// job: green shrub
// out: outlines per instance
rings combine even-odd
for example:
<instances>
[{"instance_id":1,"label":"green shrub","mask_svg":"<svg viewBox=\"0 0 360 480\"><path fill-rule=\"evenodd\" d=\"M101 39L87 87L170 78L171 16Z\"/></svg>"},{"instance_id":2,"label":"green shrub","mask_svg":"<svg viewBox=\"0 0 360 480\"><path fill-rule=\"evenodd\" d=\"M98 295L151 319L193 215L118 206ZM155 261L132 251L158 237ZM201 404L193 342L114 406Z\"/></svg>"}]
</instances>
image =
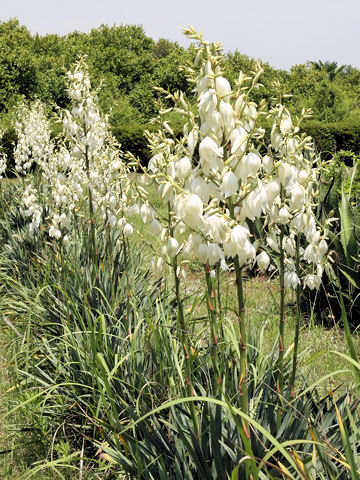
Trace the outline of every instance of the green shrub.
<instances>
[{"instance_id":1,"label":"green shrub","mask_svg":"<svg viewBox=\"0 0 360 480\"><path fill-rule=\"evenodd\" d=\"M0 140L0 152L6 154L7 158L7 176L13 170L15 166L14 159L14 145L17 141L17 138L14 127L11 127L4 131L3 137Z\"/></svg>"},{"instance_id":2,"label":"green shrub","mask_svg":"<svg viewBox=\"0 0 360 480\"><path fill-rule=\"evenodd\" d=\"M353 122L347 121L332 123L327 123L316 121L308 121L303 126L303 131L312 136L314 140L316 148L321 152L324 159L330 159L334 153L343 150L351 150L356 153L360 151L360 122Z\"/></svg>"}]
</instances>

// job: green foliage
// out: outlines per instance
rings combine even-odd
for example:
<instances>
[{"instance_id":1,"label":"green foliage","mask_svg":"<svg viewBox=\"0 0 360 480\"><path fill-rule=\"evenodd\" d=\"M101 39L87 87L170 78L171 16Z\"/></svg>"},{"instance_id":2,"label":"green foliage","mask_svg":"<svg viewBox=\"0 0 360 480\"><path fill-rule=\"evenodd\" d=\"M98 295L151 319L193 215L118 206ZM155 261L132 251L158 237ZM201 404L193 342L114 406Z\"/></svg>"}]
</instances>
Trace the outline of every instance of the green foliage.
<instances>
[{"instance_id":1,"label":"green foliage","mask_svg":"<svg viewBox=\"0 0 360 480\"><path fill-rule=\"evenodd\" d=\"M37 73L35 63L33 57L28 53L32 42L32 38L30 32L24 27L20 27L17 20L11 20L6 23L0 23L0 111L7 107L9 101L22 95L30 96L34 92L37 85Z\"/></svg>"},{"instance_id":2,"label":"green foliage","mask_svg":"<svg viewBox=\"0 0 360 480\"><path fill-rule=\"evenodd\" d=\"M315 121L308 121L302 125L302 129L314 139L315 147L321 152L324 159L328 159L332 158L333 154L342 150L351 150L354 152L360 152L360 122L355 122L347 121L331 123L327 123Z\"/></svg>"},{"instance_id":3,"label":"green foliage","mask_svg":"<svg viewBox=\"0 0 360 480\"><path fill-rule=\"evenodd\" d=\"M331 323L328 318L345 318L341 307L343 303L349 321L353 327L357 327L360 310L360 274L359 270L360 240L359 230L360 215L358 199L359 192L358 173L360 162L359 156L350 151L340 151L327 165L322 175L319 192L318 220L324 224L328 218L333 218L331 229L328 233L329 241L329 256L331 260L325 271L320 291L315 295L313 307L319 316L326 324Z\"/></svg>"},{"instance_id":4,"label":"green foliage","mask_svg":"<svg viewBox=\"0 0 360 480\"><path fill-rule=\"evenodd\" d=\"M332 82L338 74L343 72L345 68L345 65L339 66L338 65L336 61L327 61L323 62L320 60L317 62L311 62L315 70L325 71L327 74L330 81Z\"/></svg>"},{"instance_id":5,"label":"green foliage","mask_svg":"<svg viewBox=\"0 0 360 480\"><path fill-rule=\"evenodd\" d=\"M1 289L0 311L5 308L10 318L15 320L26 340L18 345L17 364L20 403L7 413L21 410L27 419L27 425L45 447L51 445L49 457L25 473L36 475L49 470L68 479L79 470L80 456L84 462L83 479L88 473L109 480L124 476L146 480L167 479L279 478L279 473L288 471L293 479L310 478L353 478L351 467L359 468L358 454L360 422L356 396L345 394L334 400L331 395L319 393L313 384L306 388L305 378L298 379L304 386L295 397L286 396L280 406L276 389L276 342L270 353L264 354L263 339L266 326L256 335L250 335L247 361L249 365L249 422L251 426L251 442L245 434L241 423L245 414L240 410L239 378L240 374L238 332L233 321L221 321L221 337L217 346L218 367L221 380L221 399L217 398L214 386L213 346L208 339L207 326L196 307L204 300L196 294L187 319L188 336L192 338L191 373L194 397L187 397L185 355L176 320L176 309L171 292L164 289L160 279L152 278L142 265L142 259L114 235L105 243L106 232L96 228L98 249L95 262L88 257L89 241L85 219L78 220L76 241L66 250L52 242L42 230L36 235L30 234L16 203L21 192L20 183L10 183L1 193L2 214L0 224L1 246ZM194 433L188 406L194 404L200 428L199 439ZM285 384L290 370L290 355L285 355ZM278 408L282 409L280 430L277 424ZM342 461L345 456L350 466Z\"/></svg>"},{"instance_id":6,"label":"green foliage","mask_svg":"<svg viewBox=\"0 0 360 480\"><path fill-rule=\"evenodd\" d=\"M156 43L145 35L143 28L137 25L101 26L88 33L74 32L66 36L53 35L33 35L15 19L0 23L0 112L4 113L23 96L28 99L38 98L64 108L69 102L65 86L65 73L79 56L85 56L89 68L92 84L98 87L103 84L98 102L105 112L127 101L136 113L127 125L130 131L140 132L154 114L157 95L151 85L156 85L172 92L180 90L190 96L192 86L186 80L186 73L181 66L194 57L194 47L185 48L166 39L161 39ZM296 65L288 72L275 69L266 63L262 64L264 71L261 79L262 87L251 92L251 99L257 103L263 97L270 104L277 100L278 91L274 88L274 81L281 81L283 94L291 94L286 104L292 114L299 114L303 107L311 107L314 113L314 122L308 122L309 133L315 137L318 147L328 155L341 149L352 149L356 152L359 145L357 134L360 117L358 101L360 94L360 71L350 66L338 67L335 62L310 62L302 65ZM257 61L238 51L227 53L224 63L224 72L234 87L240 70L247 72L253 71ZM142 153L144 163L148 158L146 149L140 146L141 140L136 140L133 150L128 139L129 135L124 133L123 143L135 154ZM120 127L113 123L118 139ZM316 122L327 122L324 127Z\"/></svg>"}]
</instances>

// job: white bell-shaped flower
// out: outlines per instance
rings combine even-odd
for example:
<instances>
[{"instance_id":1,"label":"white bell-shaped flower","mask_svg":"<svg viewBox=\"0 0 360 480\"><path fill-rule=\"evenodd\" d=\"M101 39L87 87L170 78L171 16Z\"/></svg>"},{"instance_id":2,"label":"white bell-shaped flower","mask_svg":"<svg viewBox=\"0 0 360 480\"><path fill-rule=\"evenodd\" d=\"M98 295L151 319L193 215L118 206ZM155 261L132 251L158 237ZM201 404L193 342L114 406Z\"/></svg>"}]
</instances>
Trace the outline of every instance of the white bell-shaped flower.
<instances>
[{"instance_id":1,"label":"white bell-shaped flower","mask_svg":"<svg viewBox=\"0 0 360 480\"><path fill-rule=\"evenodd\" d=\"M228 99L231 93L231 87L229 82L226 78L222 76L218 76L215 81L216 93L217 91L218 96L224 99Z\"/></svg>"},{"instance_id":2,"label":"white bell-shaped flower","mask_svg":"<svg viewBox=\"0 0 360 480\"><path fill-rule=\"evenodd\" d=\"M131 224L127 223L124 227L123 232L124 235L128 237L132 235L133 233L133 228Z\"/></svg>"},{"instance_id":3,"label":"white bell-shaped flower","mask_svg":"<svg viewBox=\"0 0 360 480\"><path fill-rule=\"evenodd\" d=\"M203 202L203 203L207 203L209 199L209 186L206 182L202 176L196 176L192 181L190 185L190 191L198 196Z\"/></svg>"},{"instance_id":4,"label":"white bell-shaped flower","mask_svg":"<svg viewBox=\"0 0 360 480\"><path fill-rule=\"evenodd\" d=\"M223 216L216 214L211 215L207 215L206 217L203 217L203 221L202 230L206 236L210 236L213 241L220 243L224 241L229 230L229 226L228 223Z\"/></svg>"},{"instance_id":5,"label":"white bell-shaped flower","mask_svg":"<svg viewBox=\"0 0 360 480\"><path fill-rule=\"evenodd\" d=\"M167 254L171 257L175 256L177 254L179 247L178 241L173 237L170 237L167 243L167 247L166 248Z\"/></svg>"},{"instance_id":6,"label":"white bell-shaped flower","mask_svg":"<svg viewBox=\"0 0 360 480\"><path fill-rule=\"evenodd\" d=\"M290 206L292 210L296 210L295 209L299 210L303 207L305 200L305 192L302 186L297 183L292 186L290 190L289 190L291 194L291 199Z\"/></svg>"},{"instance_id":7,"label":"white bell-shaped flower","mask_svg":"<svg viewBox=\"0 0 360 480\"><path fill-rule=\"evenodd\" d=\"M270 264L270 258L268 254L264 251L263 251L256 257L256 261L259 268L261 272L265 272L268 268Z\"/></svg>"},{"instance_id":8,"label":"white bell-shaped flower","mask_svg":"<svg viewBox=\"0 0 360 480\"><path fill-rule=\"evenodd\" d=\"M201 263L205 264L207 262L208 256L208 248L206 244L204 243L202 243L198 246L197 251L197 257Z\"/></svg>"},{"instance_id":9,"label":"white bell-shaped flower","mask_svg":"<svg viewBox=\"0 0 360 480\"><path fill-rule=\"evenodd\" d=\"M189 154L190 158L193 154L198 140L198 131L195 129L194 129L188 134L187 138L187 142Z\"/></svg>"},{"instance_id":10,"label":"white bell-shaped flower","mask_svg":"<svg viewBox=\"0 0 360 480\"><path fill-rule=\"evenodd\" d=\"M162 226L158 219L153 219L151 223L150 224L150 231L153 236L156 237L160 236L160 235L162 231Z\"/></svg>"},{"instance_id":11,"label":"white bell-shaped flower","mask_svg":"<svg viewBox=\"0 0 360 480\"><path fill-rule=\"evenodd\" d=\"M250 153L244 156L242 160L242 166L243 172L242 170L241 176L243 180L247 180L245 179L250 176L255 176L258 171L260 168L261 164L261 160L258 154L254 152L250 152Z\"/></svg>"},{"instance_id":12,"label":"white bell-shaped flower","mask_svg":"<svg viewBox=\"0 0 360 480\"><path fill-rule=\"evenodd\" d=\"M196 194L192 194L186 198L185 203L184 215L181 217L185 224L192 228L196 227L200 224L200 220L203 212L203 204L200 198Z\"/></svg>"},{"instance_id":13,"label":"white bell-shaped flower","mask_svg":"<svg viewBox=\"0 0 360 480\"><path fill-rule=\"evenodd\" d=\"M297 174L296 170L292 168L292 166L285 162L284 162L279 165L278 170L278 176L280 180L280 183L285 187L286 187L297 181Z\"/></svg>"},{"instance_id":14,"label":"white bell-shaped flower","mask_svg":"<svg viewBox=\"0 0 360 480\"><path fill-rule=\"evenodd\" d=\"M276 198L279 196L280 192L280 186L278 180L273 180L269 182L269 183L265 185L265 189L267 197L267 200L270 208L273 204Z\"/></svg>"},{"instance_id":15,"label":"white bell-shaped flower","mask_svg":"<svg viewBox=\"0 0 360 480\"><path fill-rule=\"evenodd\" d=\"M235 194L238 190L238 179L234 173L230 171L227 171L223 177L222 182L220 188L221 192L223 193L225 198L227 198L232 195Z\"/></svg>"},{"instance_id":16,"label":"white bell-shaped flower","mask_svg":"<svg viewBox=\"0 0 360 480\"><path fill-rule=\"evenodd\" d=\"M234 130L235 124L234 116L233 114L233 110L230 104L224 101L221 101L220 104L219 110L222 118L224 130L225 137L226 141L229 137L230 132Z\"/></svg>"},{"instance_id":17,"label":"white bell-shaped flower","mask_svg":"<svg viewBox=\"0 0 360 480\"><path fill-rule=\"evenodd\" d=\"M202 141L199 146L199 152L200 158L204 172L206 175L210 173L210 170L216 171L221 168L222 164L221 160L223 156L223 148L218 146L214 140L209 137L205 137Z\"/></svg>"},{"instance_id":18,"label":"white bell-shaped flower","mask_svg":"<svg viewBox=\"0 0 360 480\"><path fill-rule=\"evenodd\" d=\"M146 203L142 205L140 209L140 214L144 223L148 223L152 221L154 217L154 210Z\"/></svg>"},{"instance_id":19,"label":"white bell-shaped flower","mask_svg":"<svg viewBox=\"0 0 360 480\"><path fill-rule=\"evenodd\" d=\"M280 123L280 130L283 135L286 135L290 133L292 129L292 125L291 118L287 116L287 117L282 118L281 122Z\"/></svg>"},{"instance_id":20,"label":"white bell-shaped flower","mask_svg":"<svg viewBox=\"0 0 360 480\"><path fill-rule=\"evenodd\" d=\"M200 101L199 102L199 112L202 119L204 119L208 116L212 114L215 110L217 106L217 100L218 102L217 96L215 90L211 89L210 89L204 93L201 97Z\"/></svg>"},{"instance_id":21,"label":"white bell-shaped flower","mask_svg":"<svg viewBox=\"0 0 360 480\"><path fill-rule=\"evenodd\" d=\"M274 165L273 160L269 155L265 155L262 159L262 165L264 169L267 173L271 172L271 169L272 171Z\"/></svg>"},{"instance_id":22,"label":"white bell-shaped flower","mask_svg":"<svg viewBox=\"0 0 360 480\"><path fill-rule=\"evenodd\" d=\"M295 271L289 271L284 273L284 282L285 288L289 288L296 289L297 286L300 285L300 280L298 276Z\"/></svg>"},{"instance_id":23,"label":"white bell-shaped flower","mask_svg":"<svg viewBox=\"0 0 360 480\"><path fill-rule=\"evenodd\" d=\"M283 225L286 225L289 221L291 217L291 215L287 208L285 206L279 209L278 215L279 223Z\"/></svg>"},{"instance_id":24,"label":"white bell-shaped flower","mask_svg":"<svg viewBox=\"0 0 360 480\"><path fill-rule=\"evenodd\" d=\"M192 168L192 165L190 160L188 157L184 157L178 161L175 166L176 177L180 179L180 180L184 180L190 173Z\"/></svg>"},{"instance_id":25,"label":"white bell-shaped flower","mask_svg":"<svg viewBox=\"0 0 360 480\"><path fill-rule=\"evenodd\" d=\"M248 134L245 129L241 127L237 127L232 131L230 135L231 149L231 154L236 155L241 155L245 152L247 140L248 138Z\"/></svg>"},{"instance_id":26,"label":"white bell-shaped flower","mask_svg":"<svg viewBox=\"0 0 360 480\"><path fill-rule=\"evenodd\" d=\"M223 257L223 253L220 247L215 243L209 243L207 251L208 261L210 265L214 265L215 264Z\"/></svg>"}]
</instances>

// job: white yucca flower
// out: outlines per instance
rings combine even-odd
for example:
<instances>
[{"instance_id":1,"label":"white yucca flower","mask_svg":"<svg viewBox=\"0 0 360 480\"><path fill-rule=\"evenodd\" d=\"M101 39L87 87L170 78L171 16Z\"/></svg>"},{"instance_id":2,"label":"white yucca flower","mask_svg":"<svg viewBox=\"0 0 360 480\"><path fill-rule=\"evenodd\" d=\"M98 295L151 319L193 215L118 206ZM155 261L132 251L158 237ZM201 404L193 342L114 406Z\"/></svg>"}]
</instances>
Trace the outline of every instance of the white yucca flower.
<instances>
[{"instance_id":1,"label":"white yucca flower","mask_svg":"<svg viewBox=\"0 0 360 480\"><path fill-rule=\"evenodd\" d=\"M259 268L262 272L265 272L268 268L270 264L270 258L268 254L266 252L262 251L256 258L256 261Z\"/></svg>"}]
</instances>

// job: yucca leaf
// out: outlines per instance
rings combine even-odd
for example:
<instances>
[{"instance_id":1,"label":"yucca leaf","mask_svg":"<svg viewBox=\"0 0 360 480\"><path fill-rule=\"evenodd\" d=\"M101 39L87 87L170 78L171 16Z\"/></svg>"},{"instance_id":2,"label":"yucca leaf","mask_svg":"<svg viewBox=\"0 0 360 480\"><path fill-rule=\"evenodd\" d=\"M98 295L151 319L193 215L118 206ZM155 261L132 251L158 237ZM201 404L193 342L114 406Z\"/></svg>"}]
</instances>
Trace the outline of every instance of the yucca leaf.
<instances>
[{"instance_id":1,"label":"yucca leaf","mask_svg":"<svg viewBox=\"0 0 360 480\"><path fill-rule=\"evenodd\" d=\"M345 254L348 265L349 265L351 255L356 255L357 251L357 243L354 234L354 217L348 200L343 187L342 189L341 202L339 206L339 210L341 222L341 230L340 235L341 241Z\"/></svg>"},{"instance_id":2,"label":"yucca leaf","mask_svg":"<svg viewBox=\"0 0 360 480\"><path fill-rule=\"evenodd\" d=\"M350 473L352 480L359 480L360 471L358 472L356 468L353 451L349 439L349 437L346 425L342 421L340 413L335 400L333 400L336 411L337 419L339 427L341 437L345 452L346 457L349 467Z\"/></svg>"},{"instance_id":3,"label":"yucca leaf","mask_svg":"<svg viewBox=\"0 0 360 480\"><path fill-rule=\"evenodd\" d=\"M341 184L342 180L341 175L336 175L334 178L333 184L332 185L329 189L324 200L324 201L326 205L326 211L329 212L336 209L338 205L336 204L338 203L339 191Z\"/></svg>"},{"instance_id":4,"label":"yucca leaf","mask_svg":"<svg viewBox=\"0 0 360 480\"><path fill-rule=\"evenodd\" d=\"M358 291L360 288L360 273L346 265L339 265L338 268L341 273L346 277L350 284L356 288Z\"/></svg>"}]
</instances>

